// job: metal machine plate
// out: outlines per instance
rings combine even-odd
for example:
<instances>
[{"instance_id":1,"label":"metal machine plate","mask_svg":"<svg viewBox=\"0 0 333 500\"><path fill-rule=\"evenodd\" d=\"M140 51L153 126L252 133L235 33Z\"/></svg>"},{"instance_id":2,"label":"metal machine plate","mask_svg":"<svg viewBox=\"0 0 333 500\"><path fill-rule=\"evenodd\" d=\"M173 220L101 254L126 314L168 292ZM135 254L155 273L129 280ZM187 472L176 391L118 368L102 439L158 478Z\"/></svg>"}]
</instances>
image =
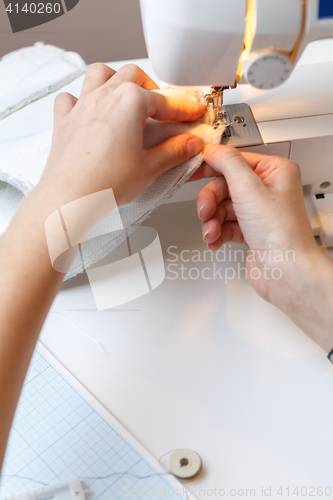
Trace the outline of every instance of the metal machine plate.
<instances>
[{"instance_id":1,"label":"metal machine plate","mask_svg":"<svg viewBox=\"0 0 333 500\"><path fill-rule=\"evenodd\" d=\"M244 103L239 104L226 105L221 108L227 113L227 123L230 124L225 131L222 138L221 144L233 147L242 147L258 145L262 145L263 141L250 107Z\"/></svg>"}]
</instances>

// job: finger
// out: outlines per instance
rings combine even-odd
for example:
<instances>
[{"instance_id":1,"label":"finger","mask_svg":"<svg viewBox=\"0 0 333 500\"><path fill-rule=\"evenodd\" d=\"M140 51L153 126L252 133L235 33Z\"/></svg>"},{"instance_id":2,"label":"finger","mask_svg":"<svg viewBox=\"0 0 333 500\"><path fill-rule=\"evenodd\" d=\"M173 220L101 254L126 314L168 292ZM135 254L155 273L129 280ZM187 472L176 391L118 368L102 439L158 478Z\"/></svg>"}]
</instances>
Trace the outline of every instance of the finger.
<instances>
[{"instance_id":1,"label":"finger","mask_svg":"<svg viewBox=\"0 0 333 500\"><path fill-rule=\"evenodd\" d=\"M54 102L54 121L55 125L63 118L68 115L68 113L72 110L75 105L77 101L77 98L72 95L64 92L57 95Z\"/></svg>"},{"instance_id":2,"label":"finger","mask_svg":"<svg viewBox=\"0 0 333 500\"><path fill-rule=\"evenodd\" d=\"M246 152L242 152L240 153L245 160L250 166L253 170L255 170L260 162L271 157L266 155L255 153Z\"/></svg>"},{"instance_id":3,"label":"finger","mask_svg":"<svg viewBox=\"0 0 333 500\"><path fill-rule=\"evenodd\" d=\"M264 184L262 180L253 170L249 164L237 149L223 146L211 145L207 145L204 151L204 158L207 164L217 171L224 175L228 184L231 196L236 192L240 185L249 190L254 190L264 187Z\"/></svg>"},{"instance_id":4,"label":"finger","mask_svg":"<svg viewBox=\"0 0 333 500\"><path fill-rule=\"evenodd\" d=\"M116 73L116 71L105 65L101 63L95 63L90 65L87 71L83 84L80 97L82 97L88 93L98 88L104 84L112 78Z\"/></svg>"},{"instance_id":5,"label":"finger","mask_svg":"<svg viewBox=\"0 0 333 500\"><path fill-rule=\"evenodd\" d=\"M213 251L217 250L224 244L228 242L233 243L244 243L244 238L238 222L224 222L221 227L221 234L218 239L214 242L208 244L208 248Z\"/></svg>"},{"instance_id":6,"label":"finger","mask_svg":"<svg viewBox=\"0 0 333 500\"><path fill-rule=\"evenodd\" d=\"M240 153L245 160L250 166L254 170L259 174L258 169L260 170L269 166L274 169L277 165L283 163L291 161L281 157L261 154L256 153L244 152Z\"/></svg>"},{"instance_id":7,"label":"finger","mask_svg":"<svg viewBox=\"0 0 333 500\"><path fill-rule=\"evenodd\" d=\"M216 177L218 175L222 175L213 168L208 165L205 161L201 166L190 179L188 182L199 180L206 178ZM254 153L244 152L240 152L242 156L249 164L254 171L258 165L262 161L267 160L269 157L265 155Z\"/></svg>"},{"instance_id":8,"label":"finger","mask_svg":"<svg viewBox=\"0 0 333 500\"><path fill-rule=\"evenodd\" d=\"M107 86L115 87L120 85L126 82L132 82L146 89L150 90L154 90L159 89L158 85L139 67L133 64L127 64L121 68Z\"/></svg>"},{"instance_id":9,"label":"finger","mask_svg":"<svg viewBox=\"0 0 333 500\"><path fill-rule=\"evenodd\" d=\"M276 173L280 173L283 167L287 176L292 177L301 178L299 165L291 160L282 157L265 155L253 153L241 153L243 157L249 164L256 173L262 179L266 185L273 185L277 186L281 185L285 188L285 176L279 175L275 175Z\"/></svg>"},{"instance_id":10,"label":"finger","mask_svg":"<svg viewBox=\"0 0 333 500\"><path fill-rule=\"evenodd\" d=\"M228 199L227 199L218 205L215 216L217 217L219 222L221 223L225 221L236 221L237 217L235 213L233 204L232 200Z\"/></svg>"},{"instance_id":11,"label":"finger","mask_svg":"<svg viewBox=\"0 0 333 500\"><path fill-rule=\"evenodd\" d=\"M181 164L202 151L204 147L204 143L201 138L192 134L183 134L168 139L159 145L146 151L147 157L147 164L153 171L153 177L155 178L165 171L171 168Z\"/></svg>"},{"instance_id":12,"label":"finger","mask_svg":"<svg viewBox=\"0 0 333 500\"><path fill-rule=\"evenodd\" d=\"M150 117L157 120L168 121L180 121L191 122L200 118L204 113L206 109L205 104L197 103L188 103L176 100L162 95L157 92L150 92L146 95L147 99L146 118Z\"/></svg>"},{"instance_id":13,"label":"finger","mask_svg":"<svg viewBox=\"0 0 333 500\"><path fill-rule=\"evenodd\" d=\"M211 244L218 240L221 235L221 225L216 219L212 218L207 222L202 224L202 235L203 239L207 244Z\"/></svg>"},{"instance_id":14,"label":"finger","mask_svg":"<svg viewBox=\"0 0 333 500\"><path fill-rule=\"evenodd\" d=\"M203 238L206 243L212 243L218 239L221 234L221 225L226 221L236 221L237 219L234 210L233 205L231 200L225 200L218 205L215 213L213 217L206 222L202 223L202 230Z\"/></svg>"},{"instance_id":15,"label":"finger","mask_svg":"<svg viewBox=\"0 0 333 500\"><path fill-rule=\"evenodd\" d=\"M195 181L207 178L214 178L221 175L221 174L216 172L214 169L207 165L207 163L203 163L200 168L196 171L188 181L189 182Z\"/></svg>"},{"instance_id":16,"label":"finger","mask_svg":"<svg viewBox=\"0 0 333 500\"><path fill-rule=\"evenodd\" d=\"M229 197L229 193L228 186L224 177L222 176L216 178L210 182L200 190L197 196L197 207L198 215L201 220L205 222L209 220L215 214L217 207L225 198Z\"/></svg>"},{"instance_id":17,"label":"finger","mask_svg":"<svg viewBox=\"0 0 333 500\"><path fill-rule=\"evenodd\" d=\"M144 89L135 83L131 82L126 82L116 88L114 96L121 107L123 113L131 112L133 130L137 130L138 124L143 123L149 118L165 121L196 121L205 111L206 107L204 104L188 103L178 101L162 95L157 92Z\"/></svg>"}]
</instances>

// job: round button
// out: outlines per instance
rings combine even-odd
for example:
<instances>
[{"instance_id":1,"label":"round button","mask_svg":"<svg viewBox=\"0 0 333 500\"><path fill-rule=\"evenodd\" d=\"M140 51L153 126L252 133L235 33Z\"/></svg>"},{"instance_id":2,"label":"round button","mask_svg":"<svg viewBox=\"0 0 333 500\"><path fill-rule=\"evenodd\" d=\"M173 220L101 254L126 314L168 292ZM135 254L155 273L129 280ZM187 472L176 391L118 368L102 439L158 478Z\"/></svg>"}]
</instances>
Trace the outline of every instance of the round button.
<instances>
[{"instance_id":1,"label":"round button","mask_svg":"<svg viewBox=\"0 0 333 500\"><path fill-rule=\"evenodd\" d=\"M287 80L293 69L293 65L288 55L282 52L274 51L269 51L267 52L263 52L250 54L249 58L243 63L244 76L247 82L259 89L271 89L277 87L282 84Z\"/></svg>"},{"instance_id":2,"label":"round button","mask_svg":"<svg viewBox=\"0 0 333 500\"><path fill-rule=\"evenodd\" d=\"M179 478L187 479L191 478L195 476L201 471L202 465L201 459L199 455L195 452L191 450L187 449L179 449L172 453L171 457L170 455L169 466L170 472L175 476Z\"/></svg>"}]
</instances>

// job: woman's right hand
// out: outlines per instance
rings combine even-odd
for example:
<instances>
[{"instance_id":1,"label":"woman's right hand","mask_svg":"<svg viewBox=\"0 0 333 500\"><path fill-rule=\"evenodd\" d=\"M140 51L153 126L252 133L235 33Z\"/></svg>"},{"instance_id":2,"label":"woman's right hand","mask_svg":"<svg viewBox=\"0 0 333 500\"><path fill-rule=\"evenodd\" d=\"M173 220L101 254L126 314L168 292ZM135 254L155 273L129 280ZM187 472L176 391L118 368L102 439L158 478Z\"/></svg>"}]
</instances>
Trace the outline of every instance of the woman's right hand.
<instances>
[{"instance_id":1,"label":"woman's right hand","mask_svg":"<svg viewBox=\"0 0 333 500\"><path fill-rule=\"evenodd\" d=\"M333 264L320 249L314 239L304 203L300 170L297 164L287 159L256 154L242 153L235 149L221 146L209 145L204 150L205 163L194 175L192 180L216 176L197 195L197 208L199 217L202 222L202 234L210 250L216 250L227 242L244 243L248 246L247 267L249 282L259 295L282 310L312 338L327 351L333 348Z\"/></svg>"},{"instance_id":2,"label":"woman's right hand","mask_svg":"<svg viewBox=\"0 0 333 500\"><path fill-rule=\"evenodd\" d=\"M198 210L199 216L203 223L203 230L204 238L210 249L215 250L228 241L239 243L245 241L251 250L261 252L270 247L283 250L292 249L312 249L316 247L307 215L303 197L300 169L296 163L287 159L250 153L240 153L237 149L220 146L210 145L203 150L206 163L217 177L202 189L197 196Z\"/></svg>"},{"instance_id":3,"label":"woman's right hand","mask_svg":"<svg viewBox=\"0 0 333 500\"><path fill-rule=\"evenodd\" d=\"M289 316L296 324L328 353L333 346L333 264L320 249L314 239L304 203L300 170L297 164L287 159L248 153L241 153L236 149L213 145L208 145L204 151L205 163L194 175L192 180L216 176L198 193L197 200L198 215L202 222L203 237L211 250L218 250L225 242L244 243L248 246L247 267L249 281L259 295L276 306Z\"/></svg>"}]
</instances>

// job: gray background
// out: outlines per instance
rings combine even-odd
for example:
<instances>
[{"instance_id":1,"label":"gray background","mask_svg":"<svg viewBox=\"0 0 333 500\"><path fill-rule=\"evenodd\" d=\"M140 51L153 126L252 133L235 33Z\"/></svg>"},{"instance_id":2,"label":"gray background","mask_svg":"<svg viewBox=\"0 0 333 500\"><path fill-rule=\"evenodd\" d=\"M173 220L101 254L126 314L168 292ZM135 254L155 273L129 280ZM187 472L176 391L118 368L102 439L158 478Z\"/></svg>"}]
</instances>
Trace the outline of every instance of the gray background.
<instances>
[{"instance_id":1,"label":"gray background","mask_svg":"<svg viewBox=\"0 0 333 500\"><path fill-rule=\"evenodd\" d=\"M77 6L64 15L43 25L13 34L9 22L3 1L0 0L0 57L19 48L30 45L37 41L43 41L70 50L79 52L88 64L97 61L105 62L145 57L147 56L142 29L139 5L139 0L80 0Z\"/></svg>"}]
</instances>

